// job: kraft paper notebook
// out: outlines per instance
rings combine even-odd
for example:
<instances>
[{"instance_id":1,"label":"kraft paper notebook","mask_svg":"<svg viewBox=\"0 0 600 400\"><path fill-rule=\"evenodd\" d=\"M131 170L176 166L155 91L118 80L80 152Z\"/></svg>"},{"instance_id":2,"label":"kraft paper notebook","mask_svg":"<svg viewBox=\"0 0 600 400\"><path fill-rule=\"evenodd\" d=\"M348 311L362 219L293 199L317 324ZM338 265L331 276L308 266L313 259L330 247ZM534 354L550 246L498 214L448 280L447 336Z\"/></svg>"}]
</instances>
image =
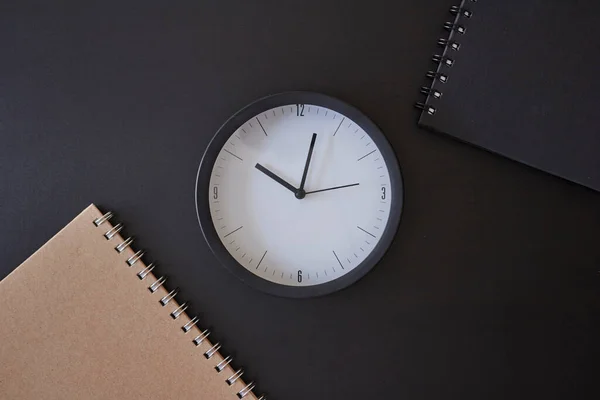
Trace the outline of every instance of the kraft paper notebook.
<instances>
[{"instance_id":1,"label":"kraft paper notebook","mask_svg":"<svg viewBox=\"0 0 600 400\"><path fill-rule=\"evenodd\" d=\"M113 213L102 214L94 205L91 205L0 283L0 399L213 399L218 400L257 399L252 392L255 384L243 382L240 377L243 371L232 368L232 359L219 354L220 344L209 341L208 332L197 326L198 318L186 315L187 303L179 303L177 290L170 291L165 288L165 279L152 274L153 264L145 265L142 260L143 252L131 250L132 239L121 237L122 224L112 225L109 220Z\"/></svg>"},{"instance_id":2,"label":"kraft paper notebook","mask_svg":"<svg viewBox=\"0 0 600 400\"><path fill-rule=\"evenodd\" d=\"M600 119L598 113L600 102L600 0L583 0L572 2L545 0L524 0L519 2L483 0L464 0L449 10L455 15L444 24L440 20L440 30L446 30L439 41L439 49L433 60L438 67L427 74L433 81L421 90L428 98L418 106L423 109L419 121L420 125L588 187L600 192Z\"/></svg>"}]
</instances>

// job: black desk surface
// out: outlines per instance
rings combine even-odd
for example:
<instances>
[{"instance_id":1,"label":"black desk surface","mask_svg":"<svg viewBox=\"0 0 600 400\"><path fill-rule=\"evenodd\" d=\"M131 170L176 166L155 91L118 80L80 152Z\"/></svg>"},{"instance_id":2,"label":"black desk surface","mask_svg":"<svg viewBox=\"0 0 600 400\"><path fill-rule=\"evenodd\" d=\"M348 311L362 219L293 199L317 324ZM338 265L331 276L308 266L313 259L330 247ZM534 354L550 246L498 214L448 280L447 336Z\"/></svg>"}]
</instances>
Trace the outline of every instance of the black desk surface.
<instances>
[{"instance_id":1,"label":"black desk surface","mask_svg":"<svg viewBox=\"0 0 600 400\"><path fill-rule=\"evenodd\" d=\"M501 158L416 128L417 111L412 108L452 0L424 2L240 1L233 2L141 3L88 6L78 2L38 6L0 6L0 279L6 275L91 202L114 211L152 256L194 305L194 310L259 384L273 399L478 398L582 398L593 389L599 363L600 275L600 198L597 193ZM195 217L194 192L196 170L205 146L221 123L241 106L266 94L295 89L322 91L352 103L369 115L384 131L398 154L406 184L405 211L397 238L379 266L351 288L325 297L300 301L271 297L246 287L218 265L205 243Z\"/></svg>"}]
</instances>

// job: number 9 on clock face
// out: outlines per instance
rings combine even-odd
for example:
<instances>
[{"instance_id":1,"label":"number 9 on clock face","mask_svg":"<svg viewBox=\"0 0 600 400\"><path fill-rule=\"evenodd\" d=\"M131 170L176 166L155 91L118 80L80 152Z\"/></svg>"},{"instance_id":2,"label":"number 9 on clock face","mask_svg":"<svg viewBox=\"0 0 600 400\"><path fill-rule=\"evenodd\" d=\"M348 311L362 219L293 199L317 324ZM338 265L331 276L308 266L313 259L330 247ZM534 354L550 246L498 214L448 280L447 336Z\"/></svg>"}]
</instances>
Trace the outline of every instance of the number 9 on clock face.
<instances>
[{"instance_id":1,"label":"number 9 on clock face","mask_svg":"<svg viewBox=\"0 0 600 400\"><path fill-rule=\"evenodd\" d=\"M402 179L395 155L381 131L358 110L336 99L321 94L305 92L289 92L261 99L240 110L221 127L209 145L201 162L196 185L196 199L198 216L202 230L209 246L222 264L247 284L271 294L293 297L304 297L322 295L342 288L358 280L378 262L390 245L398 227L403 203Z\"/></svg>"}]
</instances>

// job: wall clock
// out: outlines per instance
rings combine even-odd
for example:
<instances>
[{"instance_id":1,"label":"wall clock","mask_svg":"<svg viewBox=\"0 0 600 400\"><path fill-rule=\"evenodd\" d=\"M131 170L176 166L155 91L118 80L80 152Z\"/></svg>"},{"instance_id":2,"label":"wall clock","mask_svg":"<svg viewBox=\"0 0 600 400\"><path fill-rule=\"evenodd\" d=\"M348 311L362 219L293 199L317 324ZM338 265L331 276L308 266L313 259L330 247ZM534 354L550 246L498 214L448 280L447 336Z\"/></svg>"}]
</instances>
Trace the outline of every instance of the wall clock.
<instances>
[{"instance_id":1,"label":"wall clock","mask_svg":"<svg viewBox=\"0 0 600 400\"><path fill-rule=\"evenodd\" d=\"M322 94L307 92L288 92L263 98L245 107L230 118L215 134L201 161L196 184L196 202L198 218L206 241L218 260L240 279L251 286L274 295L293 297L306 297L322 295L344 288L366 274L382 257L390 245L398 227L403 205L403 182L394 152L379 128L357 109L339 100Z\"/></svg>"}]
</instances>

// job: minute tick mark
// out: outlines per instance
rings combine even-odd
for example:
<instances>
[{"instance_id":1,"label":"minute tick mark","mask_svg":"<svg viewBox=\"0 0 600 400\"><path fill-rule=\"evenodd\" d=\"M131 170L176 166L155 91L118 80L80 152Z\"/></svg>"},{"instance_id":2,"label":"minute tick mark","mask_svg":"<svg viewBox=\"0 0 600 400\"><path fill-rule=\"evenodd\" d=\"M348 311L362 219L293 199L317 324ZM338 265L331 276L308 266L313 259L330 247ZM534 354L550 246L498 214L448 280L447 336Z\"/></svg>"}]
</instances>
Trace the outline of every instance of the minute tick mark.
<instances>
[{"instance_id":1,"label":"minute tick mark","mask_svg":"<svg viewBox=\"0 0 600 400\"><path fill-rule=\"evenodd\" d=\"M268 135L265 130L258 118L256 118L256 119L259 124L265 135L265 136L269 136Z\"/></svg>"},{"instance_id":2,"label":"minute tick mark","mask_svg":"<svg viewBox=\"0 0 600 400\"><path fill-rule=\"evenodd\" d=\"M333 136L335 136L342 124L345 119L345 116L341 121L334 133Z\"/></svg>"},{"instance_id":3,"label":"minute tick mark","mask_svg":"<svg viewBox=\"0 0 600 400\"><path fill-rule=\"evenodd\" d=\"M232 234L238 231L244 227L242 226L239 227L231 232L225 235L224 237L227 237Z\"/></svg>"},{"instance_id":4,"label":"minute tick mark","mask_svg":"<svg viewBox=\"0 0 600 400\"><path fill-rule=\"evenodd\" d=\"M243 161L243 159L233 153L226 149L223 149L224 151L233 156L241 161Z\"/></svg>"},{"instance_id":5,"label":"minute tick mark","mask_svg":"<svg viewBox=\"0 0 600 400\"><path fill-rule=\"evenodd\" d=\"M258 268L262 262L264 258L267 253L267 251L266 249L263 255L258 263L256 267L257 270Z\"/></svg>"},{"instance_id":6,"label":"minute tick mark","mask_svg":"<svg viewBox=\"0 0 600 400\"><path fill-rule=\"evenodd\" d=\"M335 252L334 250L333 253L339 264L342 268L343 270L344 268L336 253ZM318 275L317 276L318 278Z\"/></svg>"},{"instance_id":7,"label":"minute tick mark","mask_svg":"<svg viewBox=\"0 0 600 400\"><path fill-rule=\"evenodd\" d=\"M376 238L376 236L369 232L359 226L357 226L358 229L366 233L374 238Z\"/></svg>"},{"instance_id":8,"label":"minute tick mark","mask_svg":"<svg viewBox=\"0 0 600 400\"><path fill-rule=\"evenodd\" d=\"M359 161L374 153L377 150L374 150L361 157L356 161Z\"/></svg>"}]
</instances>

